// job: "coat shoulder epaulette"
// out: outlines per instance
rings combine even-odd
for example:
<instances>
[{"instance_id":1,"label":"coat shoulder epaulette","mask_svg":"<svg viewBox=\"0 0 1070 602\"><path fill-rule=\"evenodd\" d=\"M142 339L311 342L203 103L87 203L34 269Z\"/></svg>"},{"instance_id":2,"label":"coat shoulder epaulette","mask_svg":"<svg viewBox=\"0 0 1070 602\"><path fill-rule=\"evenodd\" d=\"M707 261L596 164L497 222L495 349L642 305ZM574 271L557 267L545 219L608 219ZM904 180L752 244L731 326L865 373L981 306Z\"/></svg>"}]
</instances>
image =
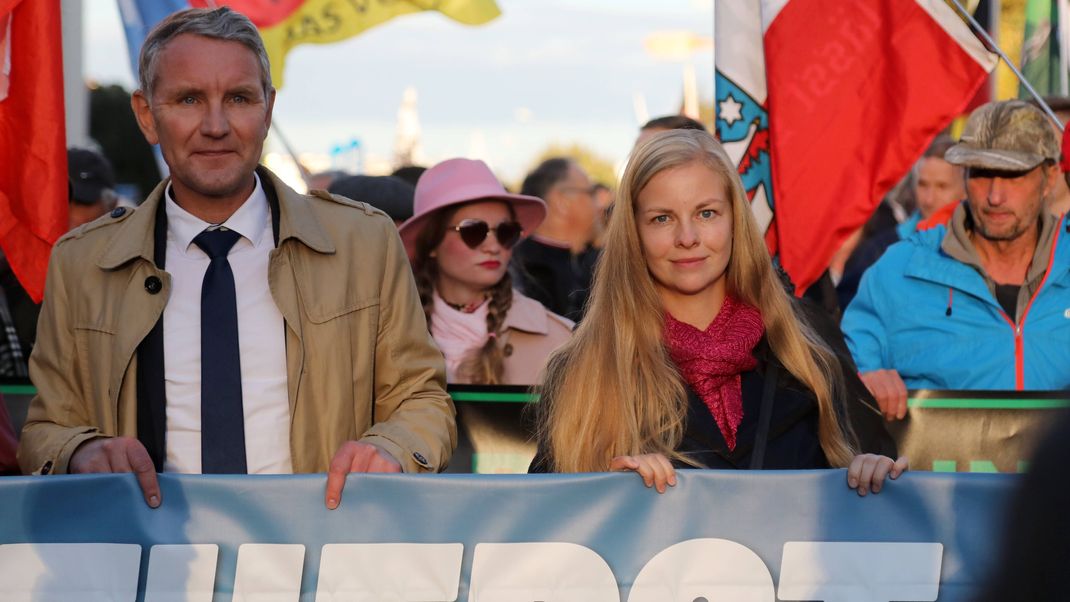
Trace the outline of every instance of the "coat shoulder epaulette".
<instances>
[{"instance_id":1,"label":"coat shoulder epaulette","mask_svg":"<svg viewBox=\"0 0 1070 602\"><path fill-rule=\"evenodd\" d=\"M136 209L129 207L116 207L111 211L62 235L56 242L57 245L67 241L82 238L93 232L113 226L122 223L132 215Z\"/></svg>"},{"instance_id":2,"label":"coat shoulder epaulette","mask_svg":"<svg viewBox=\"0 0 1070 602\"><path fill-rule=\"evenodd\" d=\"M343 196L330 193L324 190L317 189L309 190L309 196L349 207L360 209L367 215L375 215L389 218L386 213L366 203L353 200Z\"/></svg>"}]
</instances>

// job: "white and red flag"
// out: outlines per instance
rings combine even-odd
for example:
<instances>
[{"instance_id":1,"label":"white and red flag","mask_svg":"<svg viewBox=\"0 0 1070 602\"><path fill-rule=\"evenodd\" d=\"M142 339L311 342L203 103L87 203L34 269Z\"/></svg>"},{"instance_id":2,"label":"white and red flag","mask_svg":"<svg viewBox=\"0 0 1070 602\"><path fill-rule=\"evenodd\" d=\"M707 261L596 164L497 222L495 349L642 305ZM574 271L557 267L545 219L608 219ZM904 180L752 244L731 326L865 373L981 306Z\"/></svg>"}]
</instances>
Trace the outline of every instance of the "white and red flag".
<instances>
[{"instance_id":1,"label":"white and red flag","mask_svg":"<svg viewBox=\"0 0 1070 602\"><path fill-rule=\"evenodd\" d=\"M852 232L863 225L883 197L908 170L935 136L960 114L998 61L943 0L735 0L715 3L717 133L737 164L759 223L766 227L766 240L801 292L821 276L834 252Z\"/></svg>"}]
</instances>

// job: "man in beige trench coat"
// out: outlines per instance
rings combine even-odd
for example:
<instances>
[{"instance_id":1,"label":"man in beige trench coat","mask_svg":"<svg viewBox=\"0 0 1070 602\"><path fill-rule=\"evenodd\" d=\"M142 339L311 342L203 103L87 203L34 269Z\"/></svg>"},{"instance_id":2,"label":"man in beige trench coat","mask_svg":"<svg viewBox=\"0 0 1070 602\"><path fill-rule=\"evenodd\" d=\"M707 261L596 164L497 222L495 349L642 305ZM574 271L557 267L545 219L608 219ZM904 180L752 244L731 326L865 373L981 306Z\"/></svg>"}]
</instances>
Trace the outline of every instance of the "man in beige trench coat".
<instances>
[{"instance_id":1,"label":"man in beige trench coat","mask_svg":"<svg viewBox=\"0 0 1070 602\"><path fill-rule=\"evenodd\" d=\"M147 37L140 56L140 86L131 103L146 139L159 144L171 174L136 211L119 209L62 237L54 247L30 373L38 393L31 405L18 450L21 469L28 473L135 472L150 507L162 503L156 472L253 473L328 472L326 506L336 508L349 472L424 472L444 469L456 443L454 408L444 389L444 362L429 335L403 247L388 216L364 204L318 192L310 196L300 195L258 164L275 97L266 52L254 25L242 16L225 8L176 12Z\"/></svg>"}]
</instances>

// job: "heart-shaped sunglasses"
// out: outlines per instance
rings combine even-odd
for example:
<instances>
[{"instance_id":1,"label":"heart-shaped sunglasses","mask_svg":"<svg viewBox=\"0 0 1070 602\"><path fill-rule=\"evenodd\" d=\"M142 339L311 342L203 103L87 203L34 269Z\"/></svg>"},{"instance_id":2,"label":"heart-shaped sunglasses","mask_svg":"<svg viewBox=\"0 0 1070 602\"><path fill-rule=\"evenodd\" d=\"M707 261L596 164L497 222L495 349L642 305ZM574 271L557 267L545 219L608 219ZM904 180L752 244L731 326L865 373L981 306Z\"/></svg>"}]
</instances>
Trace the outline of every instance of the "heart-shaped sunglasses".
<instances>
[{"instance_id":1,"label":"heart-shaped sunglasses","mask_svg":"<svg viewBox=\"0 0 1070 602\"><path fill-rule=\"evenodd\" d=\"M518 241L523 232L521 224L516 221L506 221L499 223L496 227L491 228L486 221L478 219L466 219L448 229L458 232L465 245L472 249L476 249L485 241L489 234L493 230L498 243L506 249L512 248Z\"/></svg>"}]
</instances>

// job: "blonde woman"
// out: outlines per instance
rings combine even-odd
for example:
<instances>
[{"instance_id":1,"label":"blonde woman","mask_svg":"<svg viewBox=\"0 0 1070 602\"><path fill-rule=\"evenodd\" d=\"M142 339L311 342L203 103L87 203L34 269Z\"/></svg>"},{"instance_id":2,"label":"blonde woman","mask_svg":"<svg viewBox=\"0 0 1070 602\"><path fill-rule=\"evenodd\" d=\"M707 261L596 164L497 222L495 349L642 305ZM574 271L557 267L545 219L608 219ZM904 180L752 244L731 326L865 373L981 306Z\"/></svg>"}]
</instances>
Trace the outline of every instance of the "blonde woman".
<instances>
[{"instance_id":1,"label":"blonde woman","mask_svg":"<svg viewBox=\"0 0 1070 602\"><path fill-rule=\"evenodd\" d=\"M569 341L549 361L538 414L540 451L531 471L577 472L631 470L660 492L675 484L675 467L774 469L848 467L848 484L861 495L879 491L887 474L896 479L908 466L905 458L893 461L896 452L870 396L858 380L848 355L832 351L830 344L842 349L842 339L826 343L813 329L819 326L782 287L746 200L737 172L719 142L703 131L676 130L658 134L633 151L610 222L586 317Z\"/></svg>"}]
</instances>

